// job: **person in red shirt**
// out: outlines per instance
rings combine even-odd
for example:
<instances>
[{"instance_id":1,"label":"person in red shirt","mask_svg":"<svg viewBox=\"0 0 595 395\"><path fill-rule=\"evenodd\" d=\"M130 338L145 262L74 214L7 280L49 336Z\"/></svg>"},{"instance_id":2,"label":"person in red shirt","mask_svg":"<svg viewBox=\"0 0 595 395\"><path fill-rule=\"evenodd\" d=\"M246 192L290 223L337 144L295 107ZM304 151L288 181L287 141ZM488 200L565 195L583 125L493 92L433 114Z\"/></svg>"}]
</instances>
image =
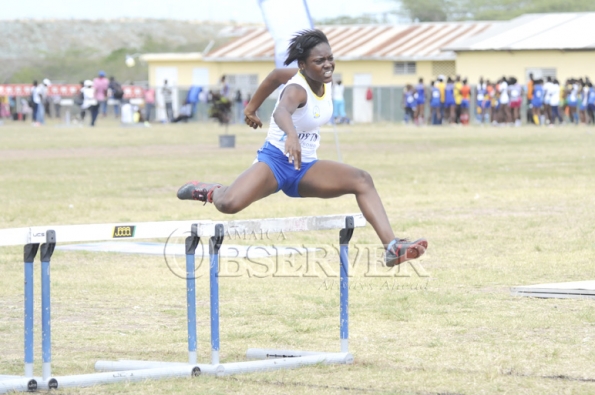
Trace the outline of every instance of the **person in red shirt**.
<instances>
[{"instance_id":1,"label":"person in red shirt","mask_svg":"<svg viewBox=\"0 0 595 395\"><path fill-rule=\"evenodd\" d=\"M99 71L98 76L93 81L93 87L95 91L95 99L97 102L98 106L91 108L91 125L94 126L97 117L100 109L104 117L107 113L107 93L109 86L109 82L104 71Z\"/></svg>"},{"instance_id":2,"label":"person in red shirt","mask_svg":"<svg viewBox=\"0 0 595 395\"><path fill-rule=\"evenodd\" d=\"M155 104L155 90L150 87L144 91L145 113L145 121L150 122L151 120Z\"/></svg>"},{"instance_id":3,"label":"person in red shirt","mask_svg":"<svg viewBox=\"0 0 595 395\"><path fill-rule=\"evenodd\" d=\"M534 84L534 78L532 73L529 73L529 80L527 83L527 89L526 93L527 101L527 109L528 107L527 116L527 123L531 124L534 123L533 114L531 108L531 102L533 98Z\"/></svg>"},{"instance_id":4,"label":"person in red shirt","mask_svg":"<svg viewBox=\"0 0 595 395\"><path fill-rule=\"evenodd\" d=\"M460 93L462 97L461 104L461 111L460 118L461 124L465 125L469 125L469 117L470 97L471 89L466 79L464 79L462 87L460 89Z\"/></svg>"}]
</instances>

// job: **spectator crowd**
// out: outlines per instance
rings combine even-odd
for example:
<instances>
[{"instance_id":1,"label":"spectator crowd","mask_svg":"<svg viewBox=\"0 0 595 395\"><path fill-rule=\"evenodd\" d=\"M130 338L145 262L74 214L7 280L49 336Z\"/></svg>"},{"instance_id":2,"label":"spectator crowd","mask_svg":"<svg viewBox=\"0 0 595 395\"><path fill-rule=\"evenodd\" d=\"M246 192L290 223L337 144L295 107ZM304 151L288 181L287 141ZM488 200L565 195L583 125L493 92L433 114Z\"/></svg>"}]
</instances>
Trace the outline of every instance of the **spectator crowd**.
<instances>
[{"instance_id":1,"label":"spectator crowd","mask_svg":"<svg viewBox=\"0 0 595 395\"><path fill-rule=\"evenodd\" d=\"M529 79L526 84L520 84L516 77L508 77L504 76L497 80L485 80L481 78L476 86L472 88L466 79L441 76L426 86L420 77L417 85L407 84L404 90L402 103L405 113L404 122L419 125L437 125L468 124L472 113L477 123L505 126L520 126L525 118L527 124L540 125L572 124L595 125L595 90L589 78L569 78L562 84L555 78L549 77L535 79L533 74L529 74ZM426 121L426 114L430 115ZM425 106L429 107L428 113Z\"/></svg>"},{"instance_id":2,"label":"spectator crowd","mask_svg":"<svg viewBox=\"0 0 595 395\"><path fill-rule=\"evenodd\" d=\"M561 83L554 77L536 78L530 73L528 81L522 85L514 76L503 76L496 80L480 78L476 85L471 86L466 78L439 75L437 79L426 85L421 77L416 85L408 84L404 87L402 103L405 123L420 125L466 125L473 121L483 125L506 126L519 126L524 123L535 125L551 125L572 124L595 125L595 88L588 77L569 78ZM131 99L125 95L123 87L113 76L108 79L104 71L99 71L95 78L82 81L74 96L67 100L73 105L68 109L75 109L72 122L87 123L94 127L99 117L108 117L108 106L113 109L113 115L124 123L142 123L155 121L157 117L157 95L162 109L160 122L185 122L196 117L198 102L204 102L207 107L206 116L222 124L243 123L243 110L251 97L238 88L232 91L224 75L220 80L218 86L208 90L197 86L191 86L184 98L177 107L178 90L165 79L159 88L145 87L140 91L142 96ZM11 118L17 120L31 120L34 126L44 125L46 117L61 117L64 99L55 88L50 95L51 80L45 78L41 82L33 81L29 96L0 96L0 118ZM340 80L333 84L334 123L351 123L345 112L344 86Z\"/></svg>"}]
</instances>

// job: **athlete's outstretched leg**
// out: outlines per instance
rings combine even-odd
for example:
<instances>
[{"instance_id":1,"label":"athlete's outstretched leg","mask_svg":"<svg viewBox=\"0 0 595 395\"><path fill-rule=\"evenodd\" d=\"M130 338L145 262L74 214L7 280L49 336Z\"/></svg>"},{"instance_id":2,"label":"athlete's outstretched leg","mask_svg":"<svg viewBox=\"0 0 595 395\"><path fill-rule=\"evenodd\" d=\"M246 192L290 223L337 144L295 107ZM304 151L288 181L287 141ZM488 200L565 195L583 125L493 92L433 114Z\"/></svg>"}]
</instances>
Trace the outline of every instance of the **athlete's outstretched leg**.
<instances>
[{"instance_id":1,"label":"athlete's outstretched leg","mask_svg":"<svg viewBox=\"0 0 595 395\"><path fill-rule=\"evenodd\" d=\"M414 259L422 255L427 247L427 241L423 238L410 243L403 239L396 239L379 195L375 187L370 174L363 170L347 165L331 161L321 160L315 163L306 173L298 185L298 192L303 197L333 198L348 194L354 194L359 207L367 221L371 224L383 244L387 249L387 265L394 266L407 260Z\"/></svg>"},{"instance_id":2,"label":"athlete's outstretched leg","mask_svg":"<svg viewBox=\"0 0 595 395\"><path fill-rule=\"evenodd\" d=\"M240 175L230 186L224 186L220 184L208 183L194 181L186 184L179 189L177 195L179 199L186 200L195 200L213 203L220 212L231 214L237 213L247 207L252 203L276 192L277 188L277 182L273 173L267 164L260 162L254 164Z\"/></svg>"},{"instance_id":3,"label":"athlete's outstretched leg","mask_svg":"<svg viewBox=\"0 0 595 395\"><path fill-rule=\"evenodd\" d=\"M298 185L298 192L303 197L333 198L349 194L355 194L357 202L364 216L377 233L382 243L386 245L395 238L381 200L374 186L372 178L367 172L345 164L324 160L319 160L308 170Z\"/></svg>"}]
</instances>

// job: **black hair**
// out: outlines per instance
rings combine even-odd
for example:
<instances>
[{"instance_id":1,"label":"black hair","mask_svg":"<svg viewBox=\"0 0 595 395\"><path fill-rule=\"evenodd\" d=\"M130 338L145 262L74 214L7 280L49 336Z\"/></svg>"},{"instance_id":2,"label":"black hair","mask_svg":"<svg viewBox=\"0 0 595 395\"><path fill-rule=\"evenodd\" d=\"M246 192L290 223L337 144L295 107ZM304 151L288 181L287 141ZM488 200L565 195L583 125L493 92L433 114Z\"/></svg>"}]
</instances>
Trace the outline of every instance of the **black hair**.
<instances>
[{"instance_id":1,"label":"black hair","mask_svg":"<svg viewBox=\"0 0 595 395\"><path fill-rule=\"evenodd\" d=\"M283 65L289 65L295 61L305 61L310 54L311 50L319 44L322 43L330 44L325 34L321 31L317 29L313 29L309 30L305 30L299 31L291 40L287 52L287 57Z\"/></svg>"}]
</instances>

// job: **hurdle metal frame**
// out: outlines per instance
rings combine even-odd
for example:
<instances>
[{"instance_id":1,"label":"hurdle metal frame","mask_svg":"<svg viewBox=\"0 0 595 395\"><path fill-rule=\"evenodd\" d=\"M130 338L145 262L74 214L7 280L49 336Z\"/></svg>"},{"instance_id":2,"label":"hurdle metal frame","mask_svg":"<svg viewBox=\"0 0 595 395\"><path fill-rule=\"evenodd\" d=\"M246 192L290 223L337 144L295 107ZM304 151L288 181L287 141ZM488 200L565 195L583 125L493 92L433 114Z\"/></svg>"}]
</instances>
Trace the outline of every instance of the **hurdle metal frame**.
<instances>
[{"instance_id":1,"label":"hurdle metal frame","mask_svg":"<svg viewBox=\"0 0 595 395\"><path fill-rule=\"evenodd\" d=\"M0 393L92 385L107 383L174 377L188 377L203 374L221 376L243 373L293 368L314 364L351 364L354 358L348 351L348 267L348 245L355 227L366 226L366 219L360 214L308 217L281 218L219 222L207 221L174 221L142 223L52 226L11 229L0 229L0 246L24 245L25 302L24 323L25 376L0 375ZM99 373L53 377L51 373L51 321L50 260L57 242L73 242L111 240L120 237L132 239L164 238L170 236L179 229L190 229L190 235L185 239L187 303L188 363L173 362L124 360L116 361L96 361L95 368ZM219 251L226 233L237 231L249 233L340 229L340 353L293 350L247 349L247 358L255 361L220 363L219 358L220 345L219 324ZM211 364L197 364L196 292L195 277L195 252L201 237L209 237L209 255L211 338ZM34 349L33 344L33 288L34 260L41 243L42 321L42 377L33 376ZM117 229L128 229L124 236L117 236Z\"/></svg>"}]
</instances>

